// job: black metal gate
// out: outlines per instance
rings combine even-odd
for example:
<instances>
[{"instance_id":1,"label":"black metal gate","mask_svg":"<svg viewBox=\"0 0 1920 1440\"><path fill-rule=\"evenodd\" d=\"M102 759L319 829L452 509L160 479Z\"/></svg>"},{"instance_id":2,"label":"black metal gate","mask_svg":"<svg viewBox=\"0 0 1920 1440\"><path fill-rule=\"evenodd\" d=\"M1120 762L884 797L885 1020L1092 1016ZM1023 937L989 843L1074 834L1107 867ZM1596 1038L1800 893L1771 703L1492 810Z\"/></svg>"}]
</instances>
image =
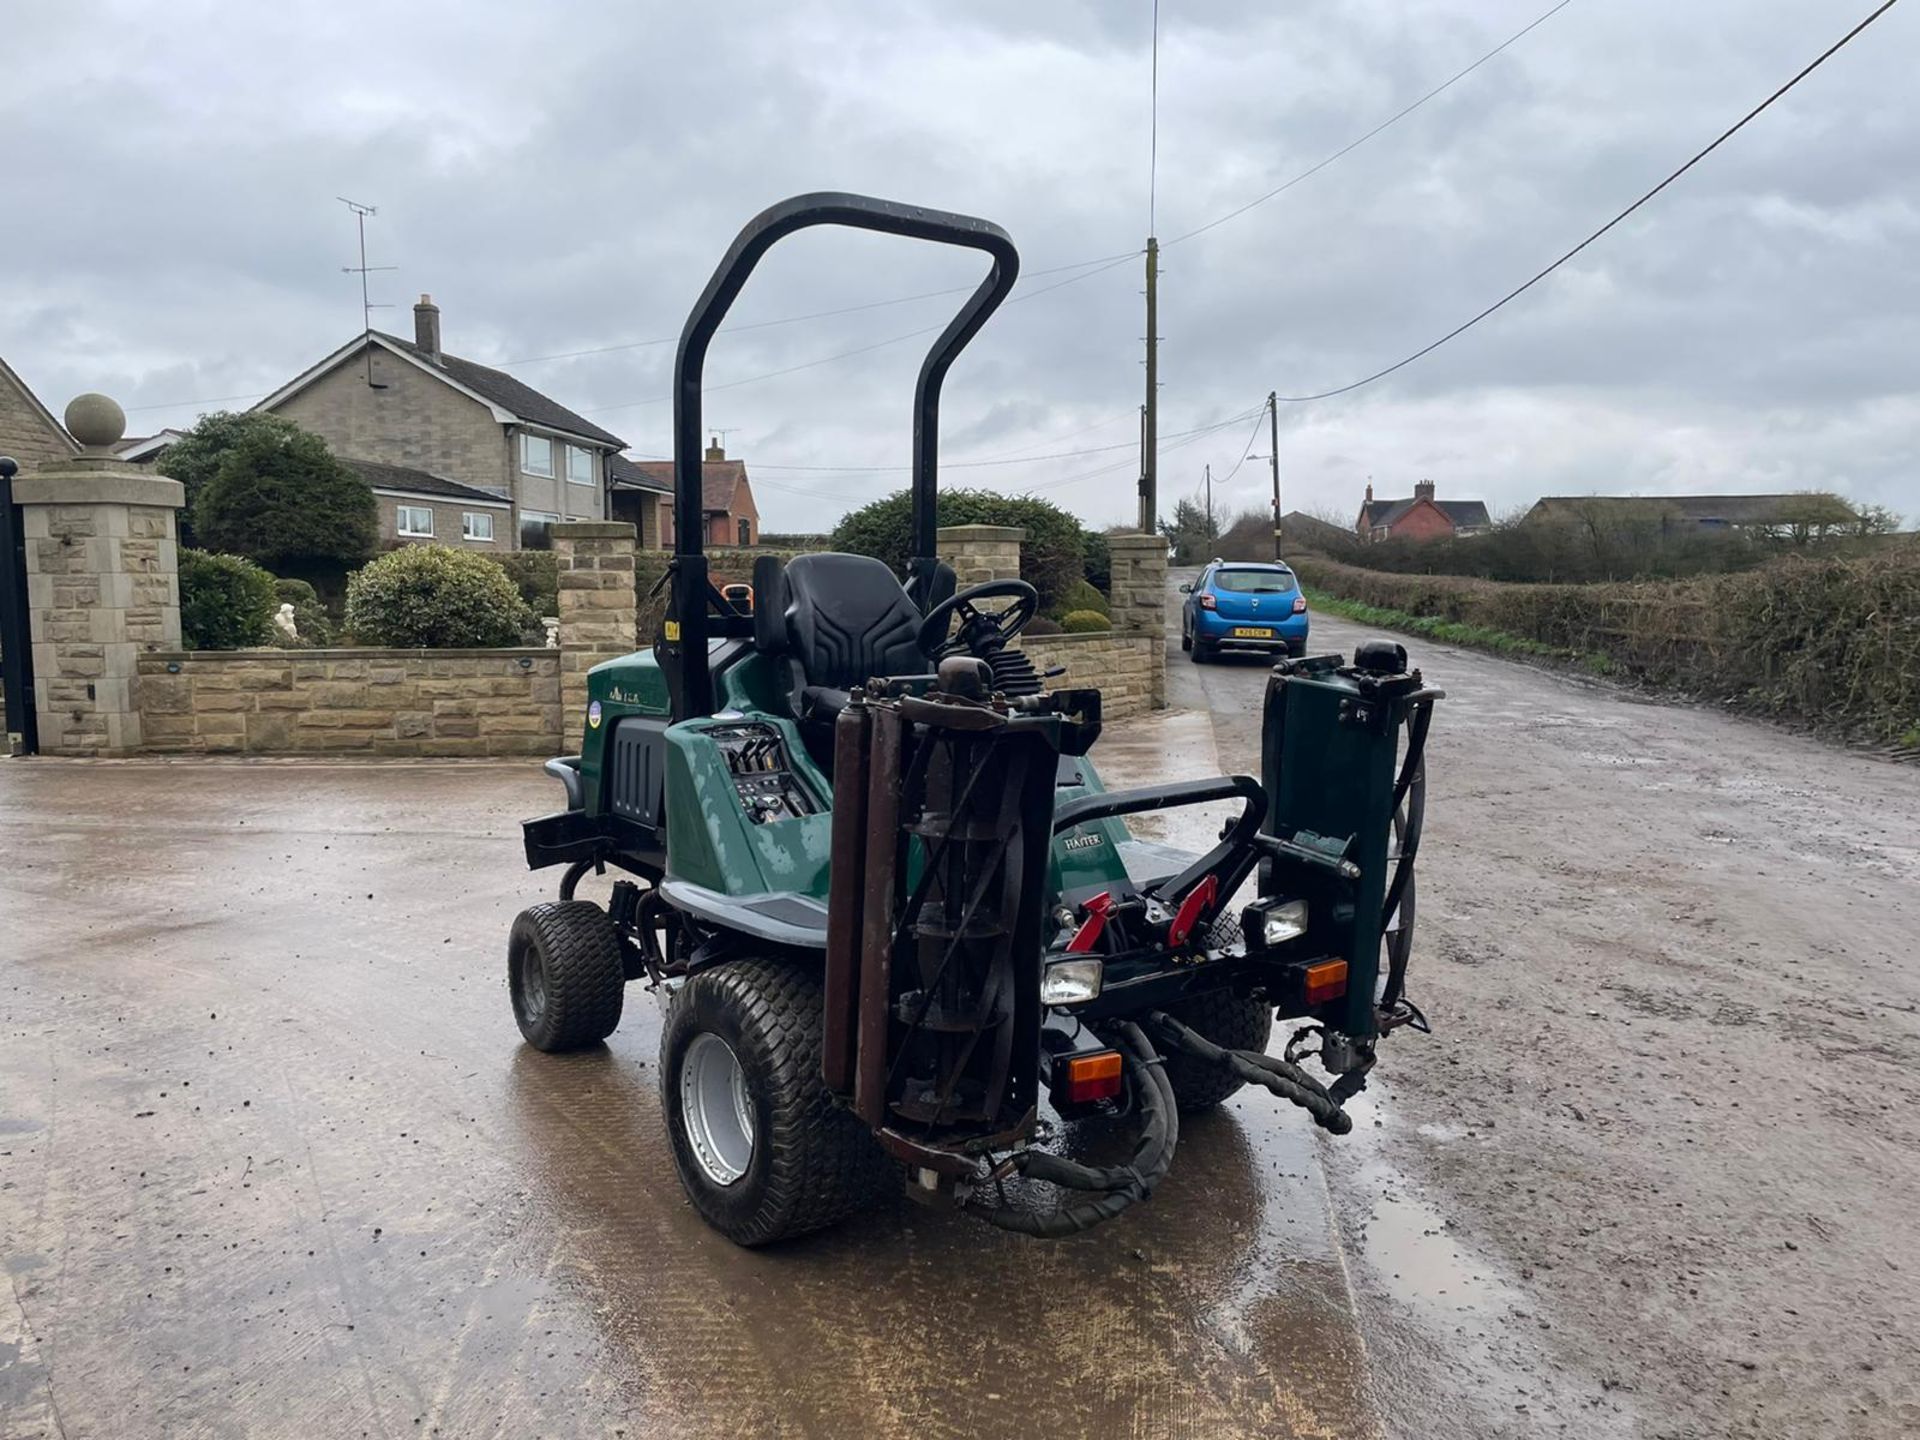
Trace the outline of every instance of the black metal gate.
<instances>
[{"instance_id":1,"label":"black metal gate","mask_svg":"<svg viewBox=\"0 0 1920 1440\"><path fill-rule=\"evenodd\" d=\"M0 682L4 689L5 726L15 754L36 755L38 746L26 577L25 544L20 508L13 501L13 479L19 470L15 460L0 456Z\"/></svg>"}]
</instances>

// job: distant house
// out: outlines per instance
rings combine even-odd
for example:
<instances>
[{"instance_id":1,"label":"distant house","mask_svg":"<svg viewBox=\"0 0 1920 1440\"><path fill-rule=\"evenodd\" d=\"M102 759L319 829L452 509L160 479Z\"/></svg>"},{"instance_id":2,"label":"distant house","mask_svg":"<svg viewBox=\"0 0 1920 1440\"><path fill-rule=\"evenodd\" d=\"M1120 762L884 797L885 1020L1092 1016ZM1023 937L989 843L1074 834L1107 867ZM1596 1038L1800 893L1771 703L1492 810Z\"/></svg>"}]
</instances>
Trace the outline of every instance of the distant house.
<instances>
[{"instance_id":1,"label":"distant house","mask_svg":"<svg viewBox=\"0 0 1920 1440\"><path fill-rule=\"evenodd\" d=\"M1281 523L1281 542L1283 554L1290 554L1297 550L1322 550L1351 544L1353 537L1351 533L1337 525L1301 511L1284 513Z\"/></svg>"},{"instance_id":2,"label":"distant house","mask_svg":"<svg viewBox=\"0 0 1920 1440\"><path fill-rule=\"evenodd\" d=\"M1690 526L1705 530L1774 526L1788 523L1805 508L1808 496L1789 494L1758 495L1654 496L1575 496L1543 497L1532 506L1524 518L1526 522L1565 522L1603 518L1615 522L1633 519L1657 519L1669 525Z\"/></svg>"},{"instance_id":3,"label":"distant house","mask_svg":"<svg viewBox=\"0 0 1920 1440\"><path fill-rule=\"evenodd\" d=\"M23 476L78 455L79 447L62 425L4 360L0 360L0 455L10 456L19 463Z\"/></svg>"},{"instance_id":4,"label":"distant house","mask_svg":"<svg viewBox=\"0 0 1920 1440\"><path fill-rule=\"evenodd\" d=\"M759 517L744 462L728 458L716 438L705 451L702 468L702 510L705 547L750 546L759 544ZM645 479L666 493L667 498L657 504L660 544L670 547L674 542L672 507L673 462L667 461L626 462Z\"/></svg>"},{"instance_id":5,"label":"distant house","mask_svg":"<svg viewBox=\"0 0 1920 1440\"><path fill-rule=\"evenodd\" d=\"M1393 538L1424 540L1477 534L1491 528L1491 520L1484 502L1477 500L1438 500L1433 481L1418 481L1412 499L1375 499L1371 482L1355 524L1355 533L1369 541Z\"/></svg>"},{"instance_id":6,"label":"distant house","mask_svg":"<svg viewBox=\"0 0 1920 1440\"><path fill-rule=\"evenodd\" d=\"M362 476L377 499L381 542L393 544L435 544L494 551L512 548L512 504L500 494L418 469L344 457L343 462Z\"/></svg>"},{"instance_id":7,"label":"distant house","mask_svg":"<svg viewBox=\"0 0 1920 1440\"><path fill-rule=\"evenodd\" d=\"M443 351L439 308L424 294L414 309L416 335L412 342L374 330L356 337L261 401L254 409L279 414L322 436L337 455L358 467L372 467L391 481L378 486L382 535L389 539L468 543L506 549L544 546L552 522L607 519L612 461L626 442L512 376ZM491 541L446 531L468 513L493 517ZM434 534L420 533L423 507Z\"/></svg>"},{"instance_id":8,"label":"distant house","mask_svg":"<svg viewBox=\"0 0 1920 1440\"><path fill-rule=\"evenodd\" d=\"M611 518L634 524L637 544L642 549L665 548L662 536L671 522L671 479L661 479L645 465L621 455L614 455L609 462L610 485L609 498Z\"/></svg>"}]
</instances>

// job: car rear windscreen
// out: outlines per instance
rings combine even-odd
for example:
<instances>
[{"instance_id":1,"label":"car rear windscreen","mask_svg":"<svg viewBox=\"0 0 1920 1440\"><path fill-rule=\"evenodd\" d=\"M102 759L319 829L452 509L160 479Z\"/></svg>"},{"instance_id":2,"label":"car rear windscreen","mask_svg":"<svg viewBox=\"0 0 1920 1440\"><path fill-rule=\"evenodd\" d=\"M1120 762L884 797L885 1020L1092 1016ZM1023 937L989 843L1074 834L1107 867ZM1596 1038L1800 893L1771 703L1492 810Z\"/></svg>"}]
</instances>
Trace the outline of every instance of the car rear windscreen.
<instances>
[{"instance_id":1,"label":"car rear windscreen","mask_svg":"<svg viewBox=\"0 0 1920 1440\"><path fill-rule=\"evenodd\" d=\"M1230 568L1216 571L1212 581L1213 588L1220 592L1258 594L1275 594L1291 592L1295 583L1293 574L1289 571L1273 568Z\"/></svg>"}]
</instances>

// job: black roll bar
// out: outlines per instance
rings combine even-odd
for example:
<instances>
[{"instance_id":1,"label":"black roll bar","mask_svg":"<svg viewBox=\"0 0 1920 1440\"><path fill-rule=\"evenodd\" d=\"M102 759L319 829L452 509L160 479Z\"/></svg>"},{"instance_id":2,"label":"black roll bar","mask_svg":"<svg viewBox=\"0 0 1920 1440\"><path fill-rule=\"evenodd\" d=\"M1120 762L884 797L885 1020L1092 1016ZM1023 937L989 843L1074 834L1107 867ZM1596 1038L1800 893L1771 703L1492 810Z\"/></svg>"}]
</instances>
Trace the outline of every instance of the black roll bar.
<instances>
[{"instance_id":1,"label":"black roll bar","mask_svg":"<svg viewBox=\"0 0 1920 1440\"><path fill-rule=\"evenodd\" d=\"M908 583L924 606L936 560L936 484L940 390L952 363L1007 295L1018 277L1019 257L1010 237L998 226L982 219L849 193L818 192L792 197L761 212L742 229L688 316L679 342L674 384L675 546L661 659L669 683L675 721L713 712L712 680L707 660L710 587L702 533L702 382L707 349L728 311L763 255L784 236L816 225L839 225L980 250L992 257L992 269L933 344L921 366L915 390L912 471L912 555Z\"/></svg>"}]
</instances>

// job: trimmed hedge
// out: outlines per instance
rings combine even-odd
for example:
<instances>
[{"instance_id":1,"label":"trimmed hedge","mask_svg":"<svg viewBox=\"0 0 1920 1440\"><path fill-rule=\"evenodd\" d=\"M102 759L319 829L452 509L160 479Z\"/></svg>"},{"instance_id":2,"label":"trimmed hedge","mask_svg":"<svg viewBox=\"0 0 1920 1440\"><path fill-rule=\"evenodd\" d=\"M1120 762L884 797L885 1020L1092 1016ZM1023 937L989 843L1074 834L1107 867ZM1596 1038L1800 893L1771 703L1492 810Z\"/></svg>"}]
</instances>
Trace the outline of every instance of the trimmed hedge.
<instances>
[{"instance_id":1,"label":"trimmed hedge","mask_svg":"<svg viewBox=\"0 0 1920 1440\"><path fill-rule=\"evenodd\" d=\"M385 647L482 648L519 645L537 621L503 568L488 556L446 546L415 546L392 551L368 563L348 580L346 622L358 643Z\"/></svg>"},{"instance_id":2,"label":"trimmed hedge","mask_svg":"<svg viewBox=\"0 0 1920 1440\"><path fill-rule=\"evenodd\" d=\"M1038 590L1042 611L1057 610L1071 585L1084 579L1084 539L1079 522L1068 512L1053 503L1030 496L1011 496L989 491L959 488L942 490L937 497L937 524L942 527L975 524L1021 527L1027 532L1021 547L1020 576ZM842 518L832 534L832 549L875 556L904 575L911 543L911 509L909 492L901 491L853 511Z\"/></svg>"},{"instance_id":3,"label":"trimmed hedge","mask_svg":"<svg viewBox=\"0 0 1920 1440\"><path fill-rule=\"evenodd\" d=\"M1074 610L1063 615L1060 622L1063 632L1070 634L1104 632L1112 630L1111 623L1107 616L1093 610Z\"/></svg>"},{"instance_id":4,"label":"trimmed hedge","mask_svg":"<svg viewBox=\"0 0 1920 1440\"><path fill-rule=\"evenodd\" d=\"M183 646L189 650L231 650L267 644L277 630L272 621L280 603L273 575L244 557L186 548L178 553L178 580Z\"/></svg>"},{"instance_id":5,"label":"trimmed hedge","mask_svg":"<svg viewBox=\"0 0 1920 1440\"><path fill-rule=\"evenodd\" d=\"M1403 612L1499 631L1582 657L1604 657L1605 666L1634 678L1722 701L1743 708L1904 745L1920 745L1920 546L1906 545L1867 559L1784 558L1754 570L1682 581L1626 584L1515 584L1447 576L1392 574L1302 555L1290 561L1304 582L1340 597Z\"/></svg>"}]
</instances>

